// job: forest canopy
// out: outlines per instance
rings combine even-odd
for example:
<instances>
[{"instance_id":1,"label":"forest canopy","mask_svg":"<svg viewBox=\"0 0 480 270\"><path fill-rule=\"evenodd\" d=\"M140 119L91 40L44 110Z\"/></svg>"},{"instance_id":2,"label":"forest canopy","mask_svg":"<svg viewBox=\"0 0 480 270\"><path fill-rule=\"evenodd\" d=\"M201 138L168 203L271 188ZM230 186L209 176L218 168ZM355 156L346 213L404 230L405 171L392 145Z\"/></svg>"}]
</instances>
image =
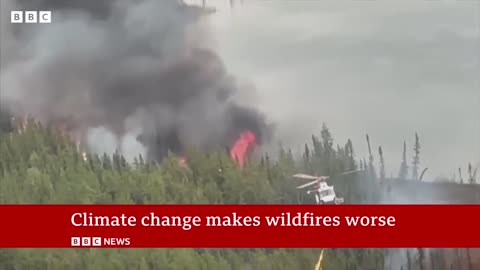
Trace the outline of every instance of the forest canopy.
<instances>
[{"instance_id":1,"label":"forest canopy","mask_svg":"<svg viewBox=\"0 0 480 270\"><path fill-rule=\"evenodd\" d=\"M292 204L313 202L311 198L299 195L290 176L300 171L313 174L325 174L334 175L348 170L361 169L363 174L334 177L331 181L348 203L374 203L379 201L378 190L381 186L381 177L376 176L375 165L356 161L351 140L342 147L333 148L333 139L327 127L323 129L321 138L312 137L312 144L306 144L302 159L296 159L288 149L281 149L275 161L266 154L258 160L249 160L242 169L225 151L201 152L193 149L187 154L188 166L180 165L178 157L172 154L160 162L146 161L140 155L133 163L129 163L119 154L98 156L90 154L82 155L68 138L35 122L30 122L25 129L3 131L0 136L0 203L7 204ZM313 269L320 253L318 249L99 249L1 249L0 254L0 269L10 270L55 269L139 269L143 270L166 269L203 269L207 270L222 269ZM381 249L326 249L322 265L326 269L383 269L389 253ZM378 188L366 189L365 185Z\"/></svg>"}]
</instances>

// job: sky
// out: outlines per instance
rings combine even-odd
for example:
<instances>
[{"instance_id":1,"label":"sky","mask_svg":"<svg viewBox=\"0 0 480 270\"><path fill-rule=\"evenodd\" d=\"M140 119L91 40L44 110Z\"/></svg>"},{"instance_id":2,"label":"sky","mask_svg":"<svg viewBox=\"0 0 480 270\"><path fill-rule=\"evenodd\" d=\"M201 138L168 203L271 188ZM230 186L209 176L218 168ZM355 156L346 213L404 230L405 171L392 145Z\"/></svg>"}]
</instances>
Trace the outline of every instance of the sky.
<instances>
[{"instance_id":1,"label":"sky","mask_svg":"<svg viewBox=\"0 0 480 270\"><path fill-rule=\"evenodd\" d=\"M273 1L243 0L243 4L230 8L227 1L211 0L206 4L217 8L217 13L208 18L214 43L230 71L242 81L256 87L255 93L249 93L245 100L256 102L277 126L277 138L297 151L314 134L319 134L323 123L327 124L336 142L343 146L348 138L352 139L358 158L367 156L365 133L369 134L375 155L379 146L383 149L388 174L398 175L404 139L406 139L409 163L413 154L414 133L418 132L421 145L421 168L427 167L426 180L441 176L450 176L462 166L465 172L469 161L478 165L480 157L480 0L434 1L342 0L294 1L281 0Z\"/></svg>"}]
</instances>

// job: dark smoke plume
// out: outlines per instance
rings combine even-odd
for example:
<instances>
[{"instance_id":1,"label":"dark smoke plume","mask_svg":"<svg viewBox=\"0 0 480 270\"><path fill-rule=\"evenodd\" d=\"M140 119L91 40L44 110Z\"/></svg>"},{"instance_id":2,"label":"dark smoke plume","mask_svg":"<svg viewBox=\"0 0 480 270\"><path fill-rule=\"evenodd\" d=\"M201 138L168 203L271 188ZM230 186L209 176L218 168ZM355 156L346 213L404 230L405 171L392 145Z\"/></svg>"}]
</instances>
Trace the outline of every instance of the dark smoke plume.
<instances>
[{"instance_id":1,"label":"dark smoke plume","mask_svg":"<svg viewBox=\"0 0 480 270\"><path fill-rule=\"evenodd\" d=\"M263 116L255 110L241 106L235 102L235 95L240 90L235 80L226 70L222 61L209 46L202 10L188 7L175 0L23 0L9 1L2 0L0 4L2 12L1 35L0 106L16 116L29 115L44 123L62 127L91 147L106 150L107 144L112 144L122 152L137 151L141 143L151 158L162 158L168 150L180 153L190 146L196 146L206 150L217 147L230 146L240 133L246 129L255 132L258 144L267 139L270 132ZM52 24L9 24L9 14L11 10L52 10Z\"/></svg>"}]
</instances>

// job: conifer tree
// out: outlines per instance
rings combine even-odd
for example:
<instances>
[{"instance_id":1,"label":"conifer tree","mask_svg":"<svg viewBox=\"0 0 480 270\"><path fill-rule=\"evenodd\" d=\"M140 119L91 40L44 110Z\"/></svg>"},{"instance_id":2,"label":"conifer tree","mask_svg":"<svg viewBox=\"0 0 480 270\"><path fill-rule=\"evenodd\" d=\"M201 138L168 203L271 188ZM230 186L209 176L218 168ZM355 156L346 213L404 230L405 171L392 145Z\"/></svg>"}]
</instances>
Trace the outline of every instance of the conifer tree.
<instances>
[{"instance_id":1,"label":"conifer tree","mask_svg":"<svg viewBox=\"0 0 480 270\"><path fill-rule=\"evenodd\" d=\"M371 176L372 177L376 178L376 174L374 166L374 159L371 147L369 135L367 134L366 133L366 138L369 154L369 160L368 167L368 171Z\"/></svg>"},{"instance_id":2,"label":"conifer tree","mask_svg":"<svg viewBox=\"0 0 480 270\"><path fill-rule=\"evenodd\" d=\"M380 145L379 150L380 166L380 178L381 180L385 180L385 164L382 148Z\"/></svg>"},{"instance_id":3,"label":"conifer tree","mask_svg":"<svg viewBox=\"0 0 480 270\"><path fill-rule=\"evenodd\" d=\"M349 138L345 146L345 150L347 157L347 169L350 170L355 170L356 168L355 155L352 142Z\"/></svg>"},{"instance_id":4,"label":"conifer tree","mask_svg":"<svg viewBox=\"0 0 480 270\"><path fill-rule=\"evenodd\" d=\"M463 179L462 172L461 168L458 168L459 178L460 184L463 184L464 183Z\"/></svg>"},{"instance_id":5,"label":"conifer tree","mask_svg":"<svg viewBox=\"0 0 480 270\"><path fill-rule=\"evenodd\" d=\"M418 174L420 163L420 156L419 158L420 150L420 145L419 138L417 133L415 133L415 138L414 151L414 155L412 163L412 177L414 180L418 180L419 178L419 174Z\"/></svg>"},{"instance_id":6,"label":"conifer tree","mask_svg":"<svg viewBox=\"0 0 480 270\"><path fill-rule=\"evenodd\" d=\"M324 154L324 156L328 159L332 157L334 151L332 145L333 147L333 139L331 134L329 130L326 125L327 124L323 124L322 127L321 133L322 143Z\"/></svg>"},{"instance_id":7,"label":"conifer tree","mask_svg":"<svg viewBox=\"0 0 480 270\"><path fill-rule=\"evenodd\" d=\"M321 157L323 153L323 149L322 144L318 138L317 136L313 135L312 134L313 151L314 152L313 155L318 158L320 158Z\"/></svg>"},{"instance_id":8,"label":"conifer tree","mask_svg":"<svg viewBox=\"0 0 480 270\"><path fill-rule=\"evenodd\" d=\"M406 143L404 140L403 148L402 159L399 172L399 178L402 179L406 179L408 174L408 168L406 154Z\"/></svg>"},{"instance_id":9,"label":"conifer tree","mask_svg":"<svg viewBox=\"0 0 480 270\"><path fill-rule=\"evenodd\" d=\"M469 182L469 184L474 184L475 182L474 169L473 171L472 166L470 162L468 165Z\"/></svg>"},{"instance_id":10,"label":"conifer tree","mask_svg":"<svg viewBox=\"0 0 480 270\"><path fill-rule=\"evenodd\" d=\"M419 248L417 249L418 255L418 263L417 263L419 267L417 268L420 270L425 270L425 259L426 255L425 253L425 249L421 248Z\"/></svg>"},{"instance_id":11,"label":"conifer tree","mask_svg":"<svg viewBox=\"0 0 480 270\"><path fill-rule=\"evenodd\" d=\"M304 155L303 153L304 168L307 170L309 170L310 158L310 151L308 145L309 144L305 144Z\"/></svg>"}]
</instances>

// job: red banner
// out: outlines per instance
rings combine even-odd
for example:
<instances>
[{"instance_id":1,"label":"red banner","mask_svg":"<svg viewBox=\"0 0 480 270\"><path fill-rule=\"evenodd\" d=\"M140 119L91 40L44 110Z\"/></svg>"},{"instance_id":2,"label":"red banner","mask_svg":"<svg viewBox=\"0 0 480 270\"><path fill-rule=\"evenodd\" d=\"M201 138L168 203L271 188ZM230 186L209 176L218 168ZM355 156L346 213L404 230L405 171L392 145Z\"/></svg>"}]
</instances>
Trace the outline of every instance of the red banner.
<instances>
[{"instance_id":1,"label":"red banner","mask_svg":"<svg viewBox=\"0 0 480 270\"><path fill-rule=\"evenodd\" d=\"M476 216L480 211L480 205L269 205L0 205L0 248L17 247L90 247L101 248L142 247L255 248L289 247L293 248L308 247L480 247L480 234Z\"/></svg>"}]
</instances>

